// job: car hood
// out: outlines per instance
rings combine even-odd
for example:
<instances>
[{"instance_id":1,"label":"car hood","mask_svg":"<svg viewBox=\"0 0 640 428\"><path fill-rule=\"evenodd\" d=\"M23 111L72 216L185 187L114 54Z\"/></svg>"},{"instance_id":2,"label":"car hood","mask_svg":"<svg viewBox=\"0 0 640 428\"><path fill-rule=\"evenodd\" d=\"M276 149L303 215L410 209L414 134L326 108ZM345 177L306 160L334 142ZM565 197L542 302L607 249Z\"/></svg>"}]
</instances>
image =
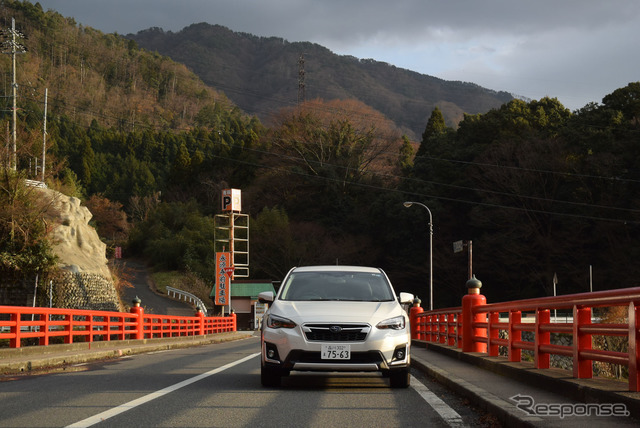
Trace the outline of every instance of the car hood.
<instances>
[{"instance_id":1,"label":"car hood","mask_svg":"<svg viewBox=\"0 0 640 428\"><path fill-rule=\"evenodd\" d=\"M280 300L273 304L270 312L290 319L298 324L313 322L366 322L374 325L378 322L383 320L405 314L401 307L396 301L384 302L331 301L305 301L293 302Z\"/></svg>"}]
</instances>

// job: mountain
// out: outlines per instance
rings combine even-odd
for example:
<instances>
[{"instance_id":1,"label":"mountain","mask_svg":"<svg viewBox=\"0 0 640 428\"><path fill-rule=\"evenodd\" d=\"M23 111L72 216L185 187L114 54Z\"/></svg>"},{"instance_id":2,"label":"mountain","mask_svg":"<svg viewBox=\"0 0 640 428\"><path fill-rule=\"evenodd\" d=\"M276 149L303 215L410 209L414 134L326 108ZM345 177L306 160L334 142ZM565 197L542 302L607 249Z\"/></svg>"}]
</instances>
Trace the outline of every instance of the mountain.
<instances>
[{"instance_id":1,"label":"mountain","mask_svg":"<svg viewBox=\"0 0 640 428\"><path fill-rule=\"evenodd\" d=\"M176 33L156 28L152 28L125 36L143 48L157 52L187 66L207 84L225 93L228 98L249 114L254 114L264 121L279 108L296 105L300 96L299 83L303 76L305 99L357 99L381 112L394 121L401 130L411 137L420 136L434 107L438 106L443 113L448 126L455 126L465 114L484 113L513 99L510 94L486 89L472 83L449 81L403 69L375 60L336 55L326 48L309 42L290 42L278 37L259 37L245 33L234 32L224 26L201 23L191 25Z\"/></svg>"},{"instance_id":2,"label":"mountain","mask_svg":"<svg viewBox=\"0 0 640 428\"><path fill-rule=\"evenodd\" d=\"M16 57L16 78L18 85L18 122L35 124L41 120L45 89L48 89L48 113L54 115L65 115L78 124L87 125L94 120L103 125L129 131L150 126L162 129L188 129L194 126L196 116L205 106L218 105L230 109L234 107L225 96L209 87L184 65L162 56L139 48L136 43L115 34L106 34L78 23L51 10L45 12L39 3L33 4L16 0L3 0L0 10L0 40L6 48L10 39L6 37L14 19L19 36L16 41L22 53ZM0 87L0 123L8 118L10 109L11 55L0 55L0 74L3 83Z\"/></svg>"}]
</instances>

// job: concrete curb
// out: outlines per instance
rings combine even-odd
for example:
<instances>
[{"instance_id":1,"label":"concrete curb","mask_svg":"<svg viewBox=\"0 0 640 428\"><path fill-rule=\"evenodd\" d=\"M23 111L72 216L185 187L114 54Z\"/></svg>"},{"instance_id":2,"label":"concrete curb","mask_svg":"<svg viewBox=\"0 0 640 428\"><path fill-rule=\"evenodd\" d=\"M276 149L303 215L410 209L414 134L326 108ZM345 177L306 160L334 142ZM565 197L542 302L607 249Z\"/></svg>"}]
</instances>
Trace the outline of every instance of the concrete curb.
<instances>
[{"instance_id":1,"label":"concrete curb","mask_svg":"<svg viewBox=\"0 0 640 428\"><path fill-rule=\"evenodd\" d=\"M420 341L413 341L412 346L425 348L465 362L500 375L505 376L523 383L553 392L561 391L566 396L576 401L587 403L605 403L609 402L624 403L632 416L636 418L640 418L640 393L628 392L628 383L607 379L575 379L565 370L553 368L547 369L535 369L532 363L515 363L509 362L503 357L489 357L484 354L472 353L465 353L455 347ZM482 406L493 406L485 408L497 416L506 412L498 407L493 407L494 404L506 404L513 410L517 410L512 403L494 396L499 402L484 397L492 398L493 394L471 385L449 373L438 373L438 369L423 361L413 364L414 357L412 354L412 366L422 365L427 372L443 383ZM515 414L524 425L518 426L533 426L528 423L537 423L544 420L540 418L529 418L518 410ZM513 422L506 418L503 422L511 426ZM465 384L471 387L466 389ZM505 414L504 418L511 417ZM481 393L477 394L478 389Z\"/></svg>"},{"instance_id":2,"label":"concrete curb","mask_svg":"<svg viewBox=\"0 0 640 428\"><path fill-rule=\"evenodd\" d=\"M418 357L412 355L411 366L429 375L456 393L468 399L483 410L495 416L502 425L511 427L524 428L535 427L544 423L543 419L538 417L528 417L514 407L513 403L508 402L497 396L433 365Z\"/></svg>"},{"instance_id":3,"label":"concrete curb","mask_svg":"<svg viewBox=\"0 0 640 428\"><path fill-rule=\"evenodd\" d=\"M33 372L55 368L63 368L67 366L101 360L117 358L127 355L205 345L248 338L253 336L254 332L230 332L196 336L133 340L111 341L42 346L6 349L0 350L0 374L15 374Z\"/></svg>"}]
</instances>

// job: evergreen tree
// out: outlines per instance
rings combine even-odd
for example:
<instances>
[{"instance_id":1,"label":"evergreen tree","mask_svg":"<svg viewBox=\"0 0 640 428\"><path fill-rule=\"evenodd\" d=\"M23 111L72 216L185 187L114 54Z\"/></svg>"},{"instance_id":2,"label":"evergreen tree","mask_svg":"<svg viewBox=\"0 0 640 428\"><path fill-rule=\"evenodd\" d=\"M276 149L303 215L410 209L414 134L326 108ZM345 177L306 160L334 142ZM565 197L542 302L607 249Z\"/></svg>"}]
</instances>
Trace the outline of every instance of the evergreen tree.
<instances>
[{"instance_id":1,"label":"evergreen tree","mask_svg":"<svg viewBox=\"0 0 640 428\"><path fill-rule=\"evenodd\" d=\"M445 122L444 117L440 109L436 106L432 112L428 120L425 130L422 135L422 141L418 150L417 156L424 156L427 152L428 148L427 147L430 141L445 133L447 129Z\"/></svg>"}]
</instances>

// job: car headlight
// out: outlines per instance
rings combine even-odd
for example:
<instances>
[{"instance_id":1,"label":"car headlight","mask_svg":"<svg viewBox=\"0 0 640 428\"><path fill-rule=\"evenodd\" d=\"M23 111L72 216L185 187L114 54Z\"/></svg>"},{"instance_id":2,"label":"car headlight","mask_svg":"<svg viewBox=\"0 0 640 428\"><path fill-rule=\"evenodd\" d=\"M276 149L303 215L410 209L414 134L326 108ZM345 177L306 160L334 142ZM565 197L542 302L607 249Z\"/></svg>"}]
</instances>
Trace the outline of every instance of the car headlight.
<instances>
[{"instance_id":1,"label":"car headlight","mask_svg":"<svg viewBox=\"0 0 640 428\"><path fill-rule=\"evenodd\" d=\"M267 327L275 329L282 328L296 328L296 323L286 318L271 314L270 313L267 317L266 323Z\"/></svg>"},{"instance_id":2,"label":"car headlight","mask_svg":"<svg viewBox=\"0 0 640 428\"><path fill-rule=\"evenodd\" d=\"M379 329L384 329L403 330L405 327L405 320L404 316L399 316L382 321L375 326Z\"/></svg>"}]
</instances>

